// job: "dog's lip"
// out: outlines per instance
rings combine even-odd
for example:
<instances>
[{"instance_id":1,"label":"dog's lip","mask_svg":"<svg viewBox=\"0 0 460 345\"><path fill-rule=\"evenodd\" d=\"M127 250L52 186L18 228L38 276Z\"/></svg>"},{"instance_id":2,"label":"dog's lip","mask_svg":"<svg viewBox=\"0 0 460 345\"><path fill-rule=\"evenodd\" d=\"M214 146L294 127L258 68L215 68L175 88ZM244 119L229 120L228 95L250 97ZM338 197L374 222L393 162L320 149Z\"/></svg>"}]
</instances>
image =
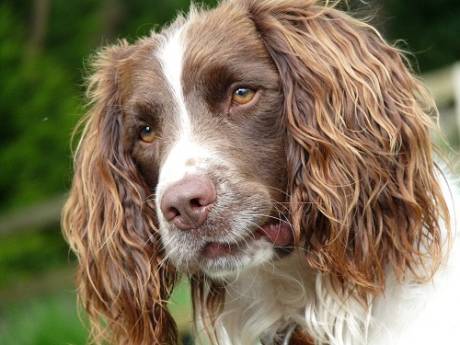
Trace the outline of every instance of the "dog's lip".
<instances>
[{"instance_id":1,"label":"dog's lip","mask_svg":"<svg viewBox=\"0 0 460 345\"><path fill-rule=\"evenodd\" d=\"M275 247L285 247L293 244L294 238L293 234L292 229L289 223L285 222L278 222L274 223L269 223L263 226L256 231L256 235L267 238Z\"/></svg>"},{"instance_id":2,"label":"dog's lip","mask_svg":"<svg viewBox=\"0 0 460 345\"><path fill-rule=\"evenodd\" d=\"M286 222L270 222L258 228L246 238L238 242L231 243L223 242L207 242L202 251L202 255L209 259L213 259L225 256L230 256L238 254L241 250L247 246L249 242L263 238L269 241L276 248L284 248L292 245L294 239L291 226Z\"/></svg>"}]
</instances>

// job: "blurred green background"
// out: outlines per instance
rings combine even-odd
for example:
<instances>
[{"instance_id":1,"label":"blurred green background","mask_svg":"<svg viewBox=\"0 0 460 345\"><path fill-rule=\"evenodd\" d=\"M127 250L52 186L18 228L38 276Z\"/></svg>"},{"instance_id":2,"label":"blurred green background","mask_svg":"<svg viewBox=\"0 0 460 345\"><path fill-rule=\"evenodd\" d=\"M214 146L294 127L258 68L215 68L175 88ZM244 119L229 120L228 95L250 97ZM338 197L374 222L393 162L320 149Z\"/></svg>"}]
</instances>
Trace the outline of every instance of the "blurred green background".
<instances>
[{"instance_id":1,"label":"blurred green background","mask_svg":"<svg viewBox=\"0 0 460 345\"><path fill-rule=\"evenodd\" d=\"M178 10L186 10L189 6L189 0L77 0L1 0L0 5L0 157L0 345L42 345L85 344L87 336L84 315L79 319L73 282L74 258L61 237L58 219L59 210L71 179L70 134L75 123L83 115L85 62L98 47L109 44L119 38L127 38L132 41L171 20ZM411 59L417 72L422 74L438 100L442 115L441 124L446 130L447 140L455 147L459 143L460 101L455 99L455 74L460 79L459 67L452 67L460 58L460 0L385 0L381 1L351 1L350 6L360 16L372 14L374 22L389 40L403 39L399 46L414 53ZM182 328L190 327L187 285L182 285L176 294L173 308ZM215 0L208 0L206 4L215 4Z\"/></svg>"}]
</instances>

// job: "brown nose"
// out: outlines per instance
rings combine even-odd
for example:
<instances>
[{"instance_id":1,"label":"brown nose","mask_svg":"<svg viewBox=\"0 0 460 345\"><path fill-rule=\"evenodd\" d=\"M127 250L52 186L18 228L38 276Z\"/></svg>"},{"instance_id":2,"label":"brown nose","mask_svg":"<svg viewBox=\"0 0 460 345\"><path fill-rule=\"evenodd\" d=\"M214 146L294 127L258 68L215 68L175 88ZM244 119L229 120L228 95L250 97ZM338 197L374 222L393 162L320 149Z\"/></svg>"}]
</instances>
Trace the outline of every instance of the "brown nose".
<instances>
[{"instance_id":1,"label":"brown nose","mask_svg":"<svg viewBox=\"0 0 460 345\"><path fill-rule=\"evenodd\" d=\"M172 223L182 230L187 230L199 227L204 223L208 215L210 206L215 202L216 196L216 191L213 183L208 177L200 175L193 175L184 178L166 189L161 200L160 208L167 221Z\"/></svg>"}]
</instances>

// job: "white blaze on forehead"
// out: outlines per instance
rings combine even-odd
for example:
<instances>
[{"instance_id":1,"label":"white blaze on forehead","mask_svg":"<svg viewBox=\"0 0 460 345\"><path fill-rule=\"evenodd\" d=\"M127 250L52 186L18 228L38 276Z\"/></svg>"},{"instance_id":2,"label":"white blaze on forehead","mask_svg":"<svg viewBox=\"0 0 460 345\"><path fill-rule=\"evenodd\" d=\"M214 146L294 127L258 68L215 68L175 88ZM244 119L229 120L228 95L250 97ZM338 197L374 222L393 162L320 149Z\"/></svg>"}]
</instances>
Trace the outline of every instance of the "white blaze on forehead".
<instances>
[{"instance_id":1,"label":"white blaze on forehead","mask_svg":"<svg viewBox=\"0 0 460 345\"><path fill-rule=\"evenodd\" d=\"M168 83L176 104L181 127L180 130L185 134L190 133L191 129L190 119L188 115L183 92L182 79L184 53L185 51L185 34L187 23L185 23L167 33L162 45L158 51L157 56L160 62L165 77Z\"/></svg>"},{"instance_id":2,"label":"white blaze on forehead","mask_svg":"<svg viewBox=\"0 0 460 345\"><path fill-rule=\"evenodd\" d=\"M189 22L188 21L170 29L166 34L163 42L156 54L160 62L165 79L167 82L175 104L175 108L172 113L165 115L177 124L176 133L173 134L176 141L172 145L160 170L159 179L156 192L157 205L160 205L160 200L166 188L181 179L187 174L193 173L197 170L199 162L210 156L210 152L203 145L199 143L199 138L194 134L189 112L184 98L182 78L184 62L184 55L186 48L186 33Z\"/></svg>"}]
</instances>

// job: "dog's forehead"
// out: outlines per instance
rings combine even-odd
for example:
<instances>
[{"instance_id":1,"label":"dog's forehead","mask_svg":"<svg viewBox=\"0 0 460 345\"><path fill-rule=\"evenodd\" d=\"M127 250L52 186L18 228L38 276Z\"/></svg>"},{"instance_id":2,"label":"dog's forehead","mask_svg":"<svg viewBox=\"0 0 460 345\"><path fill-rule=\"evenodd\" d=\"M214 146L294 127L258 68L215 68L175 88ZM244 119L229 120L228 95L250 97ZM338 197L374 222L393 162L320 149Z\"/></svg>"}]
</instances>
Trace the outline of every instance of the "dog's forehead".
<instances>
[{"instance_id":1,"label":"dog's forehead","mask_svg":"<svg viewBox=\"0 0 460 345\"><path fill-rule=\"evenodd\" d=\"M245 11L237 7L220 8L208 11L200 11L192 9L186 17L180 16L170 25L154 36L157 42L153 54L160 67L158 81L168 94L168 98L172 99L175 106L173 113L168 113L168 119L180 124L180 132L185 133L191 131L192 125L190 116L195 112L192 105L193 101L187 94L200 88L201 96L207 91L217 92L216 84L224 82L225 76L231 75L238 80L235 70L241 75L249 76L256 71L255 65L263 63L270 63L268 55L262 42L259 38L254 24Z\"/></svg>"},{"instance_id":2,"label":"dog's forehead","mask_svg":"<svg viewBox=\"0 0 460 345\"><path fill-rule=\"evenodd\" d=\"M156 54L160 61L166 78L171 85L178 87L179 80L185 93L191 90L198 83L207 83L205 77L210 76L208 72L217 66L226 66L235 67L244 65L251 66L251 62L258 61L266 62L270 59L253 22L245 11L239 7L227 7L206 11L191 10L187 17L180 17L171 25L161 32L161 43L158 48ZM174 83L171 82L174 76Z\"/></svg>"}]
</instances>

